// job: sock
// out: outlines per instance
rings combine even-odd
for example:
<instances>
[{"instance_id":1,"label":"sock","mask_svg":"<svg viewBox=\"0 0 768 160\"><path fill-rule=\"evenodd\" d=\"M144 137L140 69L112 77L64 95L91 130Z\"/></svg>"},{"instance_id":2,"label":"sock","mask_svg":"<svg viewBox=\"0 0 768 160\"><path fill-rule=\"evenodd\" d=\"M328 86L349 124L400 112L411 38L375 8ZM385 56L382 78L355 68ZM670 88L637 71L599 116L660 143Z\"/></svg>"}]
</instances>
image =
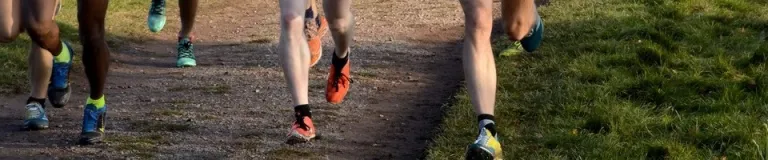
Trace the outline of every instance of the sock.
<instances>
[{"instance_id":1,"label":"sock","mask_svg":"<svg viewBox=\"0 0 768 160\"><path fill-rule=\"evenodd\" d=\"M332 57L332 64L339 69L340 69L348 63L349 52L345 57L337 57L335 51Z\"/></svg>"},{"instance_id":2,"label":"sock","mask_svg":"<svg viewBox=\"0 0 768 160\"><path fill-rule=\"evenodd\" d=\"M94 105L97 108L95 109L100 109L104 107L105 107L105 97L103 94L100 98L96 99L92 99L89 97L86 104Z\"/></svg>"},{"instance_id":3,"label":"sock","mask_svg":"<svg viewBox=\"0 0 768 160\"><path fill-rule=\"evenodd\" d=\"M71 60L71 54L69 50L69 46L62 42L62 47L61 51L58 56L54 56L54 62L57 63L69 63Z\"/></svg>"},{"instance_id":4,"label":"sock","mask_svg":"<svg viewBox=\"0 0 768 160\"><path fill-rule=\"evenodd\" d=\"M180 35L176 36L178 37L178 41L180 41L186 38L190 40L188 41L192 42L194 39L194 35L190 33L188 36L184 36Z\"/></svg>"},{"instance_id":5,"label":"sock","mask_svg":"<svg viewBox=\"0 0 768 160\"><path fill-rule=\"evenodd\" d=\"M305 18L314 18L315 16L314 12L311 7L309 9L308 7L305 11Z\"/></svg>"},{"instance_id":6,"label":"sock","mask_svg":"<svg viewBox=\"0 0 768 160\"><path fill-rule=\"evenodd\" d=\"M311 115L310 106L307 104L303 105L301 105L294 107L296 120L298 121L302 121L303 117L306 116L311 118Z\"/></svg>"},{"instance_id":7,"label":"sock","mask_svg":"<svg viewBox=\"0 0 768 160\"><path fill-rule=\"evenodd\" d=\"M29 104L33 102L37 103L43 106L44 108L45 106L45 100L46 100L45 98L41 99L32 97L29 97L26 103L27 104Z\"/></svg>"},{"instance_id":8,"label":"sock","mask_svg":"<svg viewBox=\"0 0 768 160\"><path fill-rule=\"evenodd\" d=\"M497 134L493 115L485 114L480 114L482 115L478 115L479 126L482 128L487 129L494 137Z\"/></svg>"}]
</instances>

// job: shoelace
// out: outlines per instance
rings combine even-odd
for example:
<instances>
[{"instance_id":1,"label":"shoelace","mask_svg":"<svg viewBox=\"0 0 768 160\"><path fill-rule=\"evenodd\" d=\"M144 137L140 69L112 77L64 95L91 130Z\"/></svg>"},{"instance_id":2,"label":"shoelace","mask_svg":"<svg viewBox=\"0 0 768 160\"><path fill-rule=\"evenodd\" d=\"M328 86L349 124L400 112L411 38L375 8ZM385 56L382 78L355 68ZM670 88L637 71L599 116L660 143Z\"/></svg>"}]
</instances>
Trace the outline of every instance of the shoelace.
<instances>
[{"instance_id":1,"label":"shoelace","mask_svg":"<svg viewBox=\"0 0 768 160\"><path fill-rule=\"evenodd\" d=\"M57 67L53 67L54 69L51 78L55 78L54 77L58 79L65 79L67 78L62 76L66 76L68 71L69 71L69 65L59 64L55 64L53 65ZM56 83L58 83L57 81Z\"/></svg>"},{"instance_id":2,"label":"shoelace","mask_svg":"<svg viewBox=\"0 0 768 160\"><path fill-rule=\"evenodd\" d=\"M304 117L306 116L303 116L298 113L296 113L297 117L296 115L296 123L300 126L298 127L306 130L310 130L309 126L304 122Z\"/></svg>"},{"instance_id":3,"label":"shoelace","mask_svg":"<svg viewBox=\"0 0 768 160\"><path fill-rule=\"evenodd\" d=\"M193 58L194 60L194 56L192 53L192 45L191 41L185 40L180 43L178 49L179 58Z\"/></svg>"},{"instance_id":4,"label":"shoelace","mask_svg":"<svg viewBox=\"0 0 768 160\"><path fill-rule=\"evenodd\" d=\"M163 14L163 13L165 9L165 0L152 0L151 7L150 13L151 12L153 14Z\"/></svg>"},{"instance_id":5,"label":"shoelace","mask_svg":"<svg viewBox=\"0 0 768 160\"><path fill-rule=\"evenodd\" d=\"M336 72L335 76L332 82L334 84L333 88L334 87L338 93L340 86L338 85L344 85L344 82L347 81L351 83L353 83L352 79L346 75L341 72L341 68L334 72Z\"/></svg>"},{"instance_id":6,"label":"shoelace","mask_svg":"<svg viewBox=\"0 0 768 160\"><path fill-rule=\"evenodd\" d=\"M30 118L30 117L39 118L42 113L41 111L41 107L37 106L27 106L27 109L28 111L32 108L36 108L37 110L30 112L27 112L27 117Z\"/></svg>"},{"instance_id":7,"label":"shoelace","mask_svg":"<svg viewBox=\"0 0 768 160\"><path fill-rule=\"evenodd\" d=\"M99 116L97 112L93 110L87 109L85 110L86 114L84 117L83 128L84 131L91 131L96 130L98 122L98 116Z\"/></svg>"}]
</instances>

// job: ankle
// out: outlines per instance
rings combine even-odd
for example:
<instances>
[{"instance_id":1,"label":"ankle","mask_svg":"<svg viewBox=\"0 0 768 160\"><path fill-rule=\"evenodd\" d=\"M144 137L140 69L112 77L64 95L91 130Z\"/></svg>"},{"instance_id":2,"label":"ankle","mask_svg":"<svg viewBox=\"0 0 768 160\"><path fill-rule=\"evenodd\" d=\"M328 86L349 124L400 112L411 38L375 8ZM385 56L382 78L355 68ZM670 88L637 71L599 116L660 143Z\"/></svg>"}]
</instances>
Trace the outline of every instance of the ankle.
<instances>
[{"instance_id":1,"label":"ankle","mask_svg":"<svg viewBox=\"0 0 768 160\"><path fill-rule=\"evenodd\" d=\"M295 106L294 109L295 113L295 117L297 121L301 121L304 117L308 117L311 118L311 114L310 107L308 104L304 104L304 105Z\"/></svg>"},{"instance_id":2,"label":"ankle","mask_svg":"<svg viewBox=\"0 0 768 160\"><path fill-rule=\"evenodd\" d=\"M37 103L43 106L46 106L44 105L45 103L46 98L45 100L45 98L41 98L29 97L26 103L26 104Z\"/></svg>"}]
</instances>

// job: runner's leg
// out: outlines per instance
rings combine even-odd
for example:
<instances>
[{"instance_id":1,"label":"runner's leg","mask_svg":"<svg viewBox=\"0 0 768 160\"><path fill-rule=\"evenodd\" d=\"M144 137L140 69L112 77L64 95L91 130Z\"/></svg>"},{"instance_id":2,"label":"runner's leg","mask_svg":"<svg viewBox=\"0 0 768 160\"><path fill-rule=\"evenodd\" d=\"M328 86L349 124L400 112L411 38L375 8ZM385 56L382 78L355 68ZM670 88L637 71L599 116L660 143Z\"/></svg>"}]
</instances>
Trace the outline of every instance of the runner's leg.
<instances>
[{"instance_id":1,"label":"runner's leg","mask_svg":"<svg viewBox=\"0 0 768 160\"><path fill-rule=\"evenodd\" d=\"M306 39L303 33L305 6L308 0L280 0L281 16L281 30L280 43L278 47L278 52L284 72L286 78L288 82L288 87L293 98L293 105L296 106L309 104L308 99L308 88L309 56L309 51Z\"/></svg>"},{"instance_id":2,"label":"runner's leg","mask_svg":"<svg viewBox=\"0 0 768 160\"><path fill-rule=\"evenodd\" d=\"M181 30L178 35L177 56L177 67L192 67L196 66L196 59L194 55L194 47L193 43L194 39L192 35L193 30L195 22L195 18L198 6L198 0L180 0L179 3L180 10L180 14L182 26Z\"/></svg>"},{"instance_id":3,"label":"runner's leg","mask_svg":"<svg viewBox=\"0 0 768 160\"><path fill-rule=\"evenodd\" d=\"M478 117L480 131L477 140L469 146L466 155L468 159L501 159L501 147L499 143L496 139L496 133L495 124L493 116L494 112L496 91L496 69L490 41L493 19L493 0L460 0L465 14L465 36L462 59L467 87L475 113Z\"/></svg>"},{"instance_id":4,"label":"runner's leg","mask_svg":"<svg viewBox=\"0 0 768 160\"><path fill-rule=\"evenodd\" d=\"M333 104L341 103L348 92L351 83L350 74L350 63L349 54L354 32L354 18L351 12L351 0L326 0L323 4L326 15L329 23L329 27L331 31L335 46L335 50L331 63L326 89L326 100Z\"/></svg>"},{"instance_id":5,"label":"runner's leg","mask_svg":"<svg viewBox=\"0 0 768 160\"><path fill-rule=\"evenodd\" d=\"M79 143L84 144L91 144L101 142L104 131L104 124L106 112L106 105L104 91L104 87L109 66L109 50L105 38L105 19L108 6L109 0L78 0L78 17L80 38L83 45L83 62L87 78L89 82L90 92L85 106L82 134L81 132Z\"/></svg>"}]
</instances>

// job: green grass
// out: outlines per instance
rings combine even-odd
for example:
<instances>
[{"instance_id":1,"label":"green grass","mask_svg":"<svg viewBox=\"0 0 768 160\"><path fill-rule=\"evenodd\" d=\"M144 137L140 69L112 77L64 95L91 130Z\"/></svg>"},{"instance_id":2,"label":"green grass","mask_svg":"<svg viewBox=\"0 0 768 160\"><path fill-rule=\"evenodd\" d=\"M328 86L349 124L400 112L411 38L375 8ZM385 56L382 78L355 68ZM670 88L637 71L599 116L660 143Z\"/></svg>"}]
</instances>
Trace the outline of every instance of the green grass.
<instances>
[{"instance_id":1,"label":"green grass","mask_svg":"<svg viewBox=\"0 0 768 160\"><path fill-rule=\"evenodd\" d=\"M547 27L544 43L537 54L521 54L496 59L499 74L496 116L506 159L711 159L716 158L739 159L760 159L767 145L767 132L763 126L768 116L768 74L766 65L768 45L765 41L768 32L768 1L760 0L558 0L540 9ZM463 156L464 148L476 137L476 120L466 91L460 91L455 103L447 112L441 130L428 152L428 159L443 159ZM496 41L495 46L512 46L509 41Z\"/></svg>"},{"instance_id":2,"label":"green grass","mask_svg":"<svg viewBox=\"0 0 768 160\"><path fill-rule=\"evenodd\" d=\"M117 51L115 48L127 41L140 41L147 38L149 32L146 26L146 19L148 6L151 1L145 0L121 0L117 1L110 1L108 13L106 20L107 40L110 48L113 53ZM27 54L31 41L27 35L23 33L13 43L0 44L0 66L2 70L0 73L0 93L22 93L28 91L27 68ZM77 1L61 1L64 3L61 12L56 18L59 25L62 40L71 42L76 51L75 61L76 69L82 70L80 61L82 52L77 29L78 25L77 21L76 12ZM176 3L168 3L169 7L176 8Z\"/></svg>"},{"instance_id":3,"label":"green grass","mask_svg":"<svg viewBox=\"0 0 768 160\"><path fill-rule=\"evenodd\" d=\"M165 139L164 136L157 134L152 135L142 136L111 136L107 137L106 142L109 143L113 143L113 149L123 152L128 152L145 159L152 158L159 152L159 145L166 145L170 144L170 140Z\"/></svg>"}]
</instances>

